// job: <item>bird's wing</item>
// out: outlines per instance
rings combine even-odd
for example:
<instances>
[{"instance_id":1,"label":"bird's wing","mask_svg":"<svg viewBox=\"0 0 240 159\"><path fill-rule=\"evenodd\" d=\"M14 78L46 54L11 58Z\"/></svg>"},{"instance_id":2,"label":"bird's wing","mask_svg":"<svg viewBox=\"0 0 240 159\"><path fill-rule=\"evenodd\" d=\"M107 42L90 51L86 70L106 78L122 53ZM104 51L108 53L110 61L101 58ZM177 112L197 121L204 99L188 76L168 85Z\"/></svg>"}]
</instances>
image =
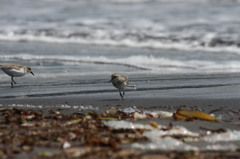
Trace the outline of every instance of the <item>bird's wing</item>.
<instances>
[{"instance_id":1,"label":"bird's wing","mask_svg":"<svg viewBox=\"0 0 240 159\"><path fill-rule=\"evenodd\" d=\"M121 78L123 79L122 80L125 84L126 85L130 84L129 83L128 77L126 76Z\"/></svg>"},{"instance_id":2,"label":"bird's wing","mask_svg":"<svg viewBox=\"0 0 240 159\"><path fill-rule=\"evenodd\" d=\"M23 67L20 65L0 65L0 68L5 69L12 69L19 70Z\"/></svg>"}]
</instances>

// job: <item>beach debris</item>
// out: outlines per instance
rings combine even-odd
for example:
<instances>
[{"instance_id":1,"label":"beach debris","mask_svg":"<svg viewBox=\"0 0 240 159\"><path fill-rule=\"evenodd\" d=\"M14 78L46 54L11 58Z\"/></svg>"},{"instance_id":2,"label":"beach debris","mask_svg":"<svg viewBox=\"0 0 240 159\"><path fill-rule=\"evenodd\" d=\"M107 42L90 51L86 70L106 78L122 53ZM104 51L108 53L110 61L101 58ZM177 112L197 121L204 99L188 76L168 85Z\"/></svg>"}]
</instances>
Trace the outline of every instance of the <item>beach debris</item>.
<instances>
[{"instance_id":1,"label":"beach debris","mask_svg":"<svg viewBox=\"0 0 240 159\"><path fill-rule=\"evenodd\" d=\"M63 143L63 149L70 148L71 146L71 144L70 143L66 141L66 142Z\"/></svg>"},{"instance_id":2,"label":"beach debris","mask_svg":"<svg viewBox=\"0 0 240 159\"><path fill-rule=\"evenodd\" d=\"M180 119L191 120L197 119L200 120L204 120L208 121L219 122L219 120L212 116L206 113L200 111L192 110L178 110L177 112L173 114L173 117L178 120Z\"/></svg>"},{"instance_id":3,"label":"beach debris","mask_svg":"<svg viewBox=\"0 0 240 159\"><path fill-rule=\"evenodd\" d=\"M221 144L212 143L208 144L206 147L202 147L201 150L202 151L224 151L228 150L229 152L233 152L238 150L240 148L235 144L231 144L227 143ZM240 156L236 157L239 158L239 157Z\"/></svg>"},{"instance_id":4,"label":"beach debris","mask_svg":"<svg viewBox=\"0 0 240 159\"><path fill-rule=\"evenodd\" d=\"M158 128L158 123L153 121L150 121L149 124L154 128Z\"/></svg>"},{"instance_id":5,"label":"beach debris","mask_svg":"<svg viewBox=\"0 0 240 159\"><path fill-rule=\"evenodd\" d=\"M48 112L50 113L48 114L53 114L58 115L63 114L58 110L62 110L61 109L57 110L52 110L51 108Z\"/></svg>"},{"instance_id":6,"label":"beach debris","mask_svg":"<svg viewBox=\"0 0 240 159\"><path fill-rule=\"evenodd\" d=\"M75 120L71 120L65 123L65 126L70 126L81 122L83 120L81 119L73 119Z\"/></svg>"},{"instance_id":7,"label":"beach debris","mask_svg":"<svg viewBox=\"0 0 240 159\"><path fill-rule=\"evenodd\" d=\"M49 158L53 157L54 154L52 152L46 151L44 152L42 152L37 155L39 158Z\"/></svg>"},{"instance_id":8,"label":"beach debris","mask_svg":"<svg viewBox=\"0 0 240 159\"><path fill-rule=\"evenodd\" d=\"M212 133L208 135L203 136L201 139L202 140L208 142L214 143L222 141L228 142L229 141L240 141L240 131L234 130L226 130L225 132L219 133Z\"/></svg>"},{"instance_id":9,"label":"beach debris","mask_svg":"<svg viewBox=\"0 0 240 159\"><path fill-rule=\"evenodd\" d=\"M108 110L104 113L101 115L100 119L104 119L105 120L109 119L116 120L123 120L131 117L130 116L128 113L123 112L119 110L117 110L111 109L113 110Z\"/></svg>"},{"instance_id":10,"label":"beach debris","mask_svg":"<svg viewBox=\"0 0 240 159\"><path fill-rule=\"evenodd\" d=\"M137 119L135 120L140 119L145 119L150 117L148 115L144 113L134 112L133 115L133 119Z\"/></svg>"},{"instance_id":11,"label":"beach debris","mask_svg":"<svg viewBox=\"0 0 240 159\"><path fill-rule=\"evenodd\" d=\"M173 151L199 151L199 149L197 147L186 144L176 139L169 137L165 137L167 138L156 138L150 142L144 143L133 143L132 146L134 148L145 150L156 150Z\"/></svg>"},{"instance_id":12,"label":"beach debris","mask_svg":"<svg viewBox=\"0 0 240 159\"><path fill-rule=\"evenodd\" d=\"M153 129L153 127L151 125L147 124L133 123L129 121L119 120L121 121L117 121L111 120L113 121L107 121L103 122L104 124L105 125L114 129L137 129L146 130Z\"/></svg>"},{"instance_id":13,"label":"beach debris","mask_svg":"<svg viewBox=\"0 0 240 159\"><path fill-rule=\"evenodd\" d=\"M227 130L223 128L215 129L208 128L204 127L198 127L202 130L208 131L207 132L207 133L211 132L212 133L220 133L228 131Z\"/></svg>"},{"instance_id":14,"label":"beach debris","mask_svg":"<svg viewBox=\"0 0 240 159\"><path fill-rule=\"evenodd\" d=\"M155 140L155 138L164 137L162 138L167 137L171 137L176 138L178 134L180 136L181 136L185 137L183 136L190 137L199 137L199 133L195 133L191 131L190 131L184 127L182 126L175 126L171 128L168 128L164 126L160 127L158 128L160 129L154 129L147 131L144 132L143 135L144 136L150 139L151 140Z\"/></svg>"},{"instance_id":15,"label":"beach debris","mask_svg":"<svg viewBox=\"0 0 240 159\"><path fill-rule=\"evenodd\" d=\"M137 119L141 119L156 118L168 118L172 117L173 113L164 111L160 111L158 112L133 112L132 115L133 113L133 118L137 120Z\"/></svg>"},{"instance_id":16,"label":"beach debris","mask_svg":"<svg viewBox=\"0 0 240 159\"><path fill-rule=\"evenodd\" d=\"M119 120L117 118L109 117L101 117L98 119L103 120Z\"/></svg>"},{"instance_id":17,"label":"beach debris","mask_svg":"<svg viewBox=\"0 0 240 159\"><path fill-rule=\"evenodd\" d=\"M174 113L162 111L156 112L149 112L133 111L129 111L127 112L118 110L110 109L112 110L108 110L103 114L102 114L100 119L103 120L123 120L128 119L135 120L142 119L159 118L168 118L172 117L172 114Z\"/></svg>"},{"instance_id":18,"label":"beach debris","mask_svg":"<svg viewBox=\"0 0 240 159\"><path fill-rule=\"evenodd\" d=\"M183 152L184 154L189 151L208 151L229 150L237 152L240 146L234 143L240 141L240 131L236 131L224 129L217 129L201 128L202 132L193 132L182 126L174 126L171 121L165 126L160 124L161 122L160 112L137 112L137 114L144 114L144 118L138 121L134 115L135 112L125 112L118 110L109 110L103 113L89 112L75 112L72 114L65 114L60 110L55 111L49 110L33 110L10 108L0 109L0 158L13 158L18 155L27 158L26 155L31 154L31 158L82 158L110 158L127 158L140 159L147 158L147 154L135 149L140 149L145 151L150 150L159 150L162 156L165 150L172 151L172 156L177 156L178 150ZM203 147L192 146L191 144L197 141L207 143L207 146ZM169 155L165 155L166 159L170 159ZM232 142L230 145L226 143Z\"/></svg>"},{"instance_id":19,"label":"beach debris","mask_svg":"<svg viewBox=\"0 0 240 159\"><path fill-rule=\"evenodd\" d=\"M158 111L160 112L156 112L160 115L160 118L170 118L174 115L173 114L172 112L164 111Z\"/></svg>"},{"instance_id":20,"label":"beach debris","mask_svg":"<svg viewBox=\"0 0 240 159\"><path fill-rule=\"evenodd\" d=\"M135 148L144 149L148 149L155 150L153 149L167 150L171 150L171 149L184 151L195 150L193 151L206 150L218 150L216 149L223 150L225 147L225 150L229 150L234 151L238 150L238 146L234 144L228 146L227 144L222 146L217 144L214 148L214 143L222 141L229 142L236 141L240 141L240 131L236 131L221 129L216 129L208 130L203 133L196 133L189 130L182 126L173 126L170 123L169 126L163 126L154 121L150 121L149 124L144 124L134 123L130 121L109 121L105 122L106 126L121 130L124 129L136 129L144 131L142 135L152 142L140 143L134 143L132 146ZM208 143L212 146L199 148L190 146L186 143L198 142L199 141L203 141ZM181 146L176 146L176 144ZM167 142L167 144L164 143Z\"/></svg>"},{"instance_id":21,"label":"beach debris","mask_svg":"<svg viewBox=\"0 0 240 159\"><path fill-rule=\"evenodd\" d=\"M99 114L93 112L87 113L75 113L68 115L64 115L61 110L55 111L48 110L44 112L36 110L31 110L11 108L5 108L0 110L0 158L11 158L10 156L24 152L28 153L39 147L57 147L63 149L65 154L71 158L74 156L81 156L95 150L96 146L102 149L108 148L112 151L118 149L121 144L129 144L134 142L147 140L142 134L142 131L137 129L117 130L103 124L103 121L108 121L106 116L112 115L114 119L125 119L132 118L132 116L120 111L108 111L107 113ZM59 158L53 153L43 153L45 152L36 154L36 158L46 157ZM83 147L90 147L90 149L83 149Z\"/></svg>"},{"instance_id":22,"label":"beach debris","mask_svg":"<svg viewBox=\"0 0 240 159\"><path fill-rule=\"evenodd\" d=\"M81 148L69 148L64 150L65 155L66 153L67 158L77 158L87 154L88 153L90 153L97 150L95 149L93 149L89 147L83 147Z\"/></svg>"}]
</instances>

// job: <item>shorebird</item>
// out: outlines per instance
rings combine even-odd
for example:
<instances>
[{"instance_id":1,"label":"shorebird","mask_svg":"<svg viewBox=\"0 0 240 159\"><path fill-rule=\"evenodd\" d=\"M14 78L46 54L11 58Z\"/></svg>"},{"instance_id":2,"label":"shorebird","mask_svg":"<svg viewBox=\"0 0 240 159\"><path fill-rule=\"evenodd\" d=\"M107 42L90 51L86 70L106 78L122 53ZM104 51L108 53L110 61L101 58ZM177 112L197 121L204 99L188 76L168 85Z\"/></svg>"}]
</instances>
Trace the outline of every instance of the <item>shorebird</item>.
<instances>
[{"instance_id":1,"label":"shorebird","mask_svg":"<svg viewBox=\"0 0 240 159\"><path fill-rule=\"evenodd\" d=\"M115 86L119 91L120 97L121 95L122 100L124 99L125 91L125 86L126 88L129 84L128 78L127 76L123 77L116 73L114 73L113 75L112 73L111 80L108 82L112 82L113 86Z\"/></svg>"},{"instance_id":2,"label":"shorebird","mask_svg":"<svg viewBox=\"0 0 240 159\"><path fill-rule=\"evenodd\" d=\"M31 71L31 67L26 65L0 65L0 69L2 69L2 71L11 77L11 86L13 89L13 85L16 84L18 84L14 81L13 77L19 77L23 76L27 73L29 72L30 73L34 76L33 72Z\"/></svg>"}]
</instances>

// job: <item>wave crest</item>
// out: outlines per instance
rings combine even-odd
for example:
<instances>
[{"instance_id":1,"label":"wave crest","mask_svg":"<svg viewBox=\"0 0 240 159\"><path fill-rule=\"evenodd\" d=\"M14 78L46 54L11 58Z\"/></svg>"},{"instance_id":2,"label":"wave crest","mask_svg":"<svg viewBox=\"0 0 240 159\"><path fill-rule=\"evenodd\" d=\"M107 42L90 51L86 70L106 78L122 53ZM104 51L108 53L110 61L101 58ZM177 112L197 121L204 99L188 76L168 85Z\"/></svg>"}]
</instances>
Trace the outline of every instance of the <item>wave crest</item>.
<instances>
[{"instance_id":1,"label":"wave crest","mask_svg":"<svg viewBox=\"0 0 240 159\"><path fill-rule=\"evenodd\" d=\"M203 35L186 34L180 33L181 34L155 33L149 33L138 31L108 31L104 30L86 31L75 31L77 32L63 31L59 32L55 30L51 29L39 29L37 30L30 30L4 31L0 31L0 40L5 41L37 41L49 43L74 43L87 44L102 45L117 46L134 47L141 48L164 49L176 49L180 50L197 51L224 52L228 52L240 54L240 35L219 35L211 33Z\"/></svg>"},{"instance_id":2,"label":"wave crest","mask_svg":"<svg viewBox=\"0 0 240 159\"><path fill-rule=\"evenodd\" d=\"M26 61L24 60L31 61L51 61L60 62L67 65L73 63L74 65L78 63L92 63L98 65L107 65L105 64L111 65L131 67L141 70L147 70L160 73L183 72L187 73L194 72L224 72L224 70L232 72L237 72L240 68L240 61L228 61L219 63L215 61L197 60L185 60L183 61L175 59L171 59L162 57L147 56L141 55L136 55L123 58L116 58L112 59L105 56L97 56L93 57L85 56L59 56L55 55L43 56L38 56L26 54L20 54L18 55L5 55L0 57L0 60L4 61L9 60Z\"/></svg>"}]
</instances>

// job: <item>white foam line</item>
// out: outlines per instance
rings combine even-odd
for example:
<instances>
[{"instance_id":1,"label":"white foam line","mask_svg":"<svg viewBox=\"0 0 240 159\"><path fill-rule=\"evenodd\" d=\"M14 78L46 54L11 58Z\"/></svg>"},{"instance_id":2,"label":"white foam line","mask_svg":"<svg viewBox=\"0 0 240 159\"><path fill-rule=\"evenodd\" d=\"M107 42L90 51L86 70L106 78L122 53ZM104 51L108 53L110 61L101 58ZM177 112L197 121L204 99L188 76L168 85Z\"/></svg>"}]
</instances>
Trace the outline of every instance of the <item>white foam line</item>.
<instances>
[{"instance_id":1,"label":"white foam line","mask_svg":"<svg viewBox=\"0 0 240 159\"><path fill-rule=\"evenodd\" d=\"M187 43L181 42L183 43L163 43L159 41L148 40L148 41L143 42L135 41L130 39L114 40L107 38L102 38L99 34L100 37L96 37L96 39L90 39L74 38L75 37L69 38L49 37L42 35L35 36L33 35L0 35L0 40L3 41L31 41L36 42L57 43L71 43L88 44L112 46L122 46L129 47L142 48L163 49L175 49L187 51L200 51L220 53L231 53L240 54L240 48L236 46L222 46L214 47L195 45Z\"/></svg>"},{"instance_id":2,"label":"white foam line","mask_svg":"<svg viewBox=\"0 0 240 159\"><path fill-rule=\"evenodd\" d=\"M157 70L169 72L176 71L198 71L209 72L214 71L214 72L218 71L237 72L240 68L240 61L228 61L220 63L214 61L198 60L193 60L183 61L171 59L160 57L146 56L140 55L130 56L125 58L121 58L113 59L103 56L97 56L93 57L85 56L58 56L54 55L42 56L36 56L28 54L19 54L17 55L2 55L0 58L2 60L8 60L12 59L17 60L21 60L54 61L58 61L64 63L89 63L117 65L120 65L128 67L134 67L143 70L148 70L157 71Z\"/></svg>"}]
</instances>

